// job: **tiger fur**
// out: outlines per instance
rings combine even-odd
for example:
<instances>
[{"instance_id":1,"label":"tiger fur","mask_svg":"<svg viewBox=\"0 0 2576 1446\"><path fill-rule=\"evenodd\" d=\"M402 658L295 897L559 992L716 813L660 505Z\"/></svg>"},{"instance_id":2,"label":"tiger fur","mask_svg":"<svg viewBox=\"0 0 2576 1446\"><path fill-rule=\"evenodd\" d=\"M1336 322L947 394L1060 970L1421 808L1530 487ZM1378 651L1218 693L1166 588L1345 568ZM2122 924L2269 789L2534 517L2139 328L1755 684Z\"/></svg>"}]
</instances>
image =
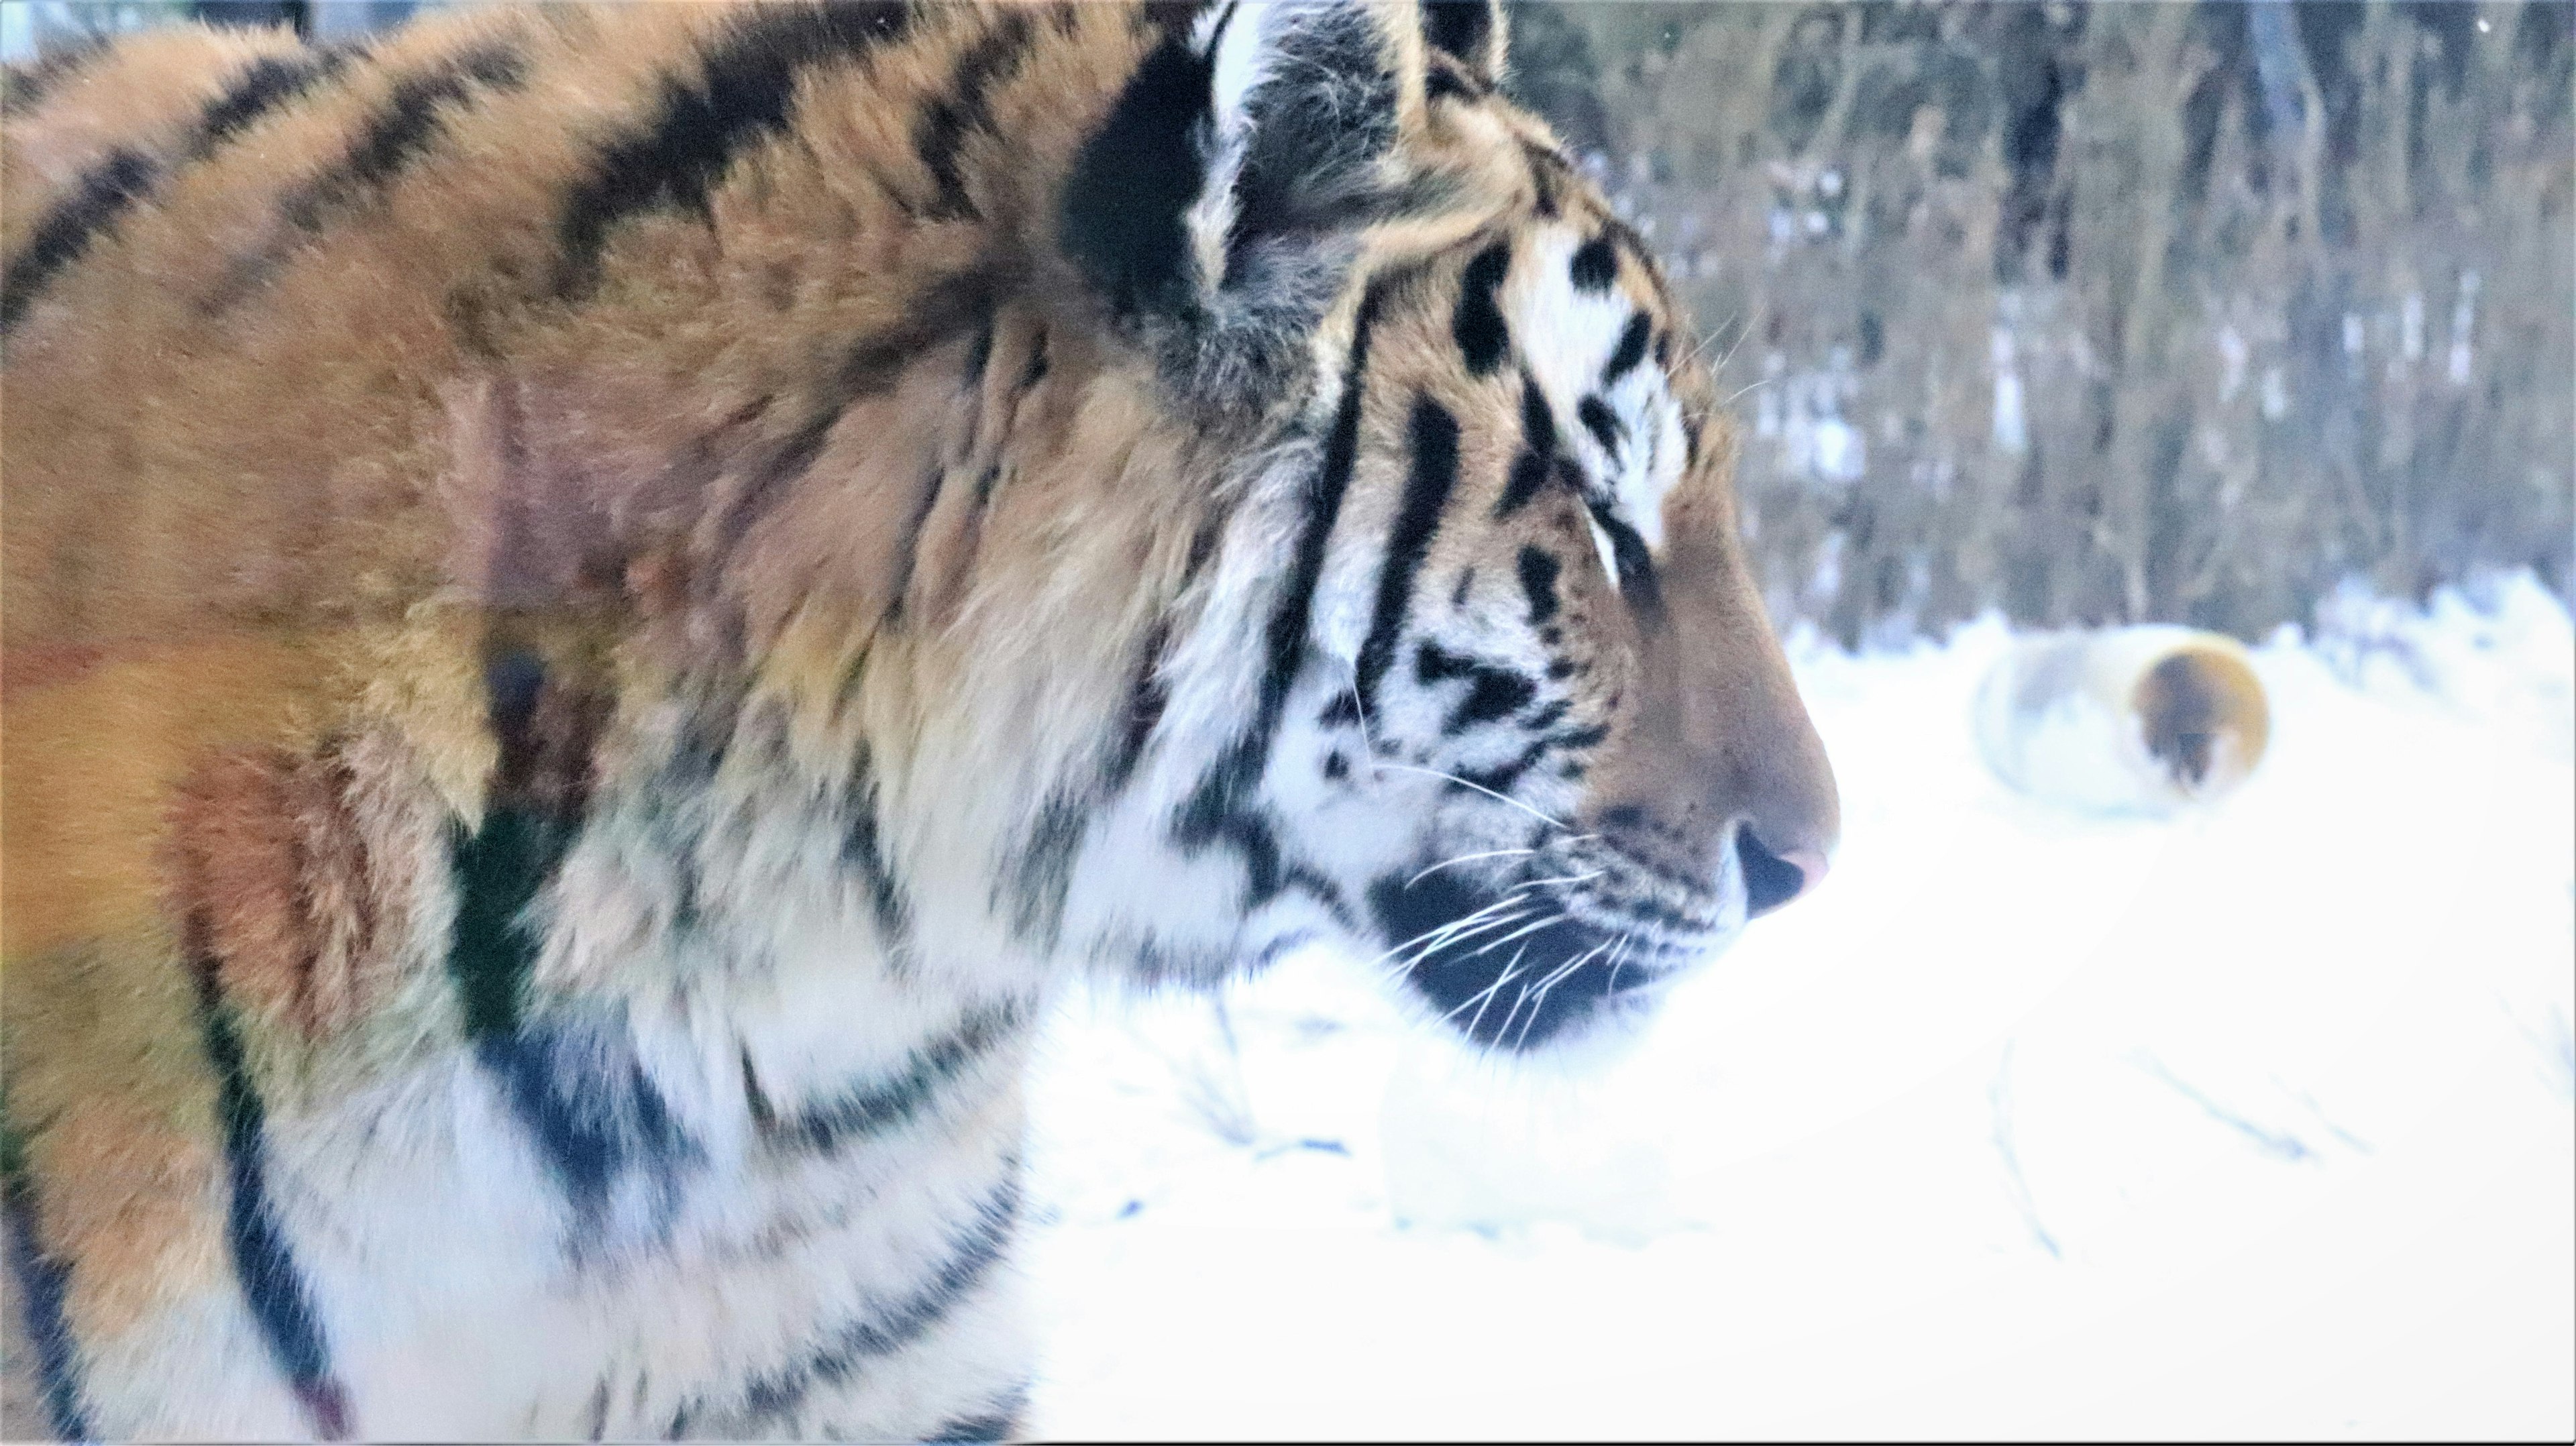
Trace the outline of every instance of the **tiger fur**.
<instances>
[{"instance_id":1,"label":"tiger fur","mask_svg":"<svg viewBox=\"0 0 2576 1446\"><path fill-rule=\"evenodd\" d=\"M1490 5L1304 0L1272 5L672 5L451 11L355 49L193 29L141 36L10 82L0 179L5 775L0 775L8 1242L26 1343L10 1370L66 1437L993 1437L1017 1431L1034 1355L1011 1302L1024 1065L1050 990L1069 975L1206 985L1312 939L1374 955L1402 994L1485 1048L1529 1051L1615 1035L1683 971L1819 872L1837 831L1833 784L1738 552L1725 425L1650 258L1540 124L1502 99L1503 25Z\"/></svg>"}]
</instances>

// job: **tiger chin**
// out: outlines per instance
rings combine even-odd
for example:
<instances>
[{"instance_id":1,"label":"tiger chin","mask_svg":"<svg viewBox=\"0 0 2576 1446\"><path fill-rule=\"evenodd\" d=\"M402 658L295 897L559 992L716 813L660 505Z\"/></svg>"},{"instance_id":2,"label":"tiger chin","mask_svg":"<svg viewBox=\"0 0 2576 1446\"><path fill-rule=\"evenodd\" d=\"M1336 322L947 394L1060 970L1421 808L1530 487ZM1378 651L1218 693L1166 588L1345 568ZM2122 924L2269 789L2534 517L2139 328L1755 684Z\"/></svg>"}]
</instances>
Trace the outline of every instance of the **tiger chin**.
<instances>
[{"instance_id":1,"label":"tiger chin","mask_svg":"<svg viewBox=\"0 0 2576 1446\"><path fill-rule=\"evenodd\" d=\"M1072 975L1211 985L1309 939L1341 945L1478 1047L1554 1051L1646 1014L1672 981L1821 875L1838 831L1834 784L1739 553L1725 423L1652 259L1539 123L1500 97L1507 37L1488 4L477 6L352 49L192 28L136 37L9 78L0 179L6 854L0 889L9 1240L20 1325L8 1388L72 1438L995 1438L1019 1433L1035 1354L1013 1304L1025 1066L1049 994Z\"/></svg>"}]
</instances>

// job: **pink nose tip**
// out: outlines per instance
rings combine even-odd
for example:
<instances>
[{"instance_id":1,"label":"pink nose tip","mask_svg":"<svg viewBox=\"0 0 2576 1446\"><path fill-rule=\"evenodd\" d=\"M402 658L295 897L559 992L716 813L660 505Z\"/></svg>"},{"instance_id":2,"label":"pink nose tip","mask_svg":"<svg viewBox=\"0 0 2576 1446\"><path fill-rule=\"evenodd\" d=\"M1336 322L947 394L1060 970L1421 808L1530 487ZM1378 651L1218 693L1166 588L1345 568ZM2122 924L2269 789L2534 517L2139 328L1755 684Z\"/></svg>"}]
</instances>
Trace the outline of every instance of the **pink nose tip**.
<instances>
[{"instance_id":1,"label":"pink nose tip","mask_svg":"<svg viewBox=\"0 0 2576 1446\"><path fill-rule=\"evenodd\" d=\"M1775 854L1749 827L1738 830L1736 842L1746 887L1749 914L1758 916L1783 906L1818 882L1827 870L1826 860L1819 850L1795 848Z\"/></svg>"},{"instance_id":2,"label":"pink nose tip","mask_svg":"<svg viewBox=\"0 0 2576 1446\"><path fill-rule=\"evenodd\" d=\"M1803 879L1801 892L1812 890L1828 872L1829 862L1821 852L1810 849L1794 849L1779 855L1783 860L1799 869Z\"/></svg>"}]
</instances>

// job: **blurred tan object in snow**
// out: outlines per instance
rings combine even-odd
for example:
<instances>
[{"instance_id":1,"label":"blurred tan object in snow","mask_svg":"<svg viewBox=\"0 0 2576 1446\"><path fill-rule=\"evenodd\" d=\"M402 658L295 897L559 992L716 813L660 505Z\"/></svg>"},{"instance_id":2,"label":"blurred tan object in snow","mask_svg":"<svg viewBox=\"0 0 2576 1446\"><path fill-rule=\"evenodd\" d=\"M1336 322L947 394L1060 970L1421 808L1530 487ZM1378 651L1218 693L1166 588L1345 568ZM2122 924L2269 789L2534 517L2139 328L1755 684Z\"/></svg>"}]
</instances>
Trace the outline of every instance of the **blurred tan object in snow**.
<instances>
[{"instance_id":1,"label":"blurred tan object in snow","mask_svg":"<svg viewBox=\"0 0 2576 1446\"><path fill-rule=\"evenodd\" d=\"M2178 626L2150 625L2080 633L2059 633L2020 639L1982 682L1973 709L1979 751L2001 780L2033 798L2088 811L2163 814L2223 797L2242 783L2264 757L2270 724L2266 694L2244 648L2229 637Z\"/></svg>"}]
</instances>

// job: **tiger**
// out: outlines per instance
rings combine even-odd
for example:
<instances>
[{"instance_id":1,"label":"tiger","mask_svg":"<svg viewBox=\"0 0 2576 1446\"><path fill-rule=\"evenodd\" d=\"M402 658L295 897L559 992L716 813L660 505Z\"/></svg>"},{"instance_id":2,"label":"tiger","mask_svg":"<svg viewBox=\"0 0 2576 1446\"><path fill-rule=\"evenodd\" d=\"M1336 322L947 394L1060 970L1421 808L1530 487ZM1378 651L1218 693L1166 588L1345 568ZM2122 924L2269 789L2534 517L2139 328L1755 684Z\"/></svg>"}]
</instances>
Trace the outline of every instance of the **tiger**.
<instances>
[{"instance_id":1,"label":"tiger","mask_svg":"<svg viewBox=\"0 0 2576 1446\"><path fill-rule=\"evenodd\" d=\"M1737 535L1730 425L1650 249L1543 123L1506 98L1506 18L1489 2L779 3L459 8L350 46L188 27L124 40L9 79L0 283L0 731L1 1087L18 1392L66 1439L996 1439L1023 1433L1039 1347L1017 1304L1026 1072L1050 1002L1070 987L1210 989L1314 944L1355 956L1431 1027L1501 1059L1562 1059L1631 1038L1679 980L1823 875L1839 835L1838 793Z\"/></svg>"}]
</instances>

